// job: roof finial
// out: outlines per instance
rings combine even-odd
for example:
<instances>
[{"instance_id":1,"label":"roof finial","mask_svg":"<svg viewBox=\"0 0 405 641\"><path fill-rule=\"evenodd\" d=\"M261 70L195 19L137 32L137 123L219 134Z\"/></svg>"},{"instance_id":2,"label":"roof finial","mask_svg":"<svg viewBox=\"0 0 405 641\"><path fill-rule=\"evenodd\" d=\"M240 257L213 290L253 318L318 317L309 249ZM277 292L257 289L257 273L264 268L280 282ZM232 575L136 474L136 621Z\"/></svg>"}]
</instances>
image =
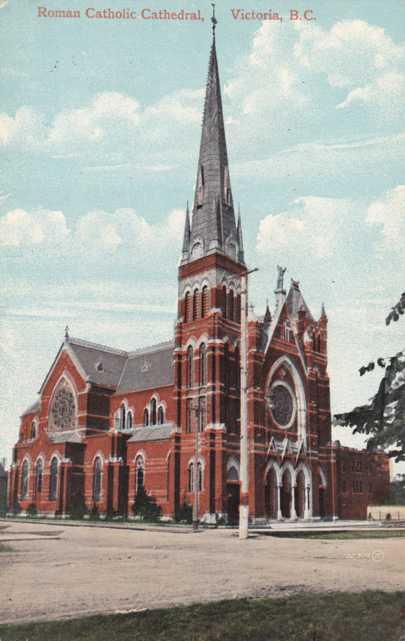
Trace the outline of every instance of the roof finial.
<instances>
[{"instance_id":1,"label":"roof finial","mask_svg":"<svg viewBox=\"0 0 405 641\"><path fill-rule=\"evenodd\" d=\"M215 43L215 32L216 26L218 22L215 15L215 3L210 3L212 4L213 12L211 19L212 25L213 40Z\"/></svg>"},{"instance_id":2,"label":"roof finial","mask_svg":"<svg viewBox=\"0 0 405 641\"><path fill-rule=\"evenodd\" d=\"M65 341L68 341L69 339L69 327L67 324L65 327L64 333L65 331L64 335Z\"/></svg>"}]
</instances>

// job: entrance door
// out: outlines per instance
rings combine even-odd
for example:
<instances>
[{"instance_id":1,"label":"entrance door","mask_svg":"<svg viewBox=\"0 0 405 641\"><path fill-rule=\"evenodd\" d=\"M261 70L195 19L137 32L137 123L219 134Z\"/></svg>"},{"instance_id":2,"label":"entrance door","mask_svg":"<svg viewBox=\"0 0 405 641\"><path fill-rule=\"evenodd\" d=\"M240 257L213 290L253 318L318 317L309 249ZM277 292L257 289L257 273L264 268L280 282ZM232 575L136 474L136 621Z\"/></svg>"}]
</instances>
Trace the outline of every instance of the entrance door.
<instances>
[{"instance_id":1,"label":"entrance door","mask_svg":"<svg viewBox=\"0 0 405 641\"><path fill-rule=\"evenodd\" d=\"M227 493L227 503L228 525L237 525L239 522L239 510L240 492L239 483L232 482L234 483L227 483L226 487Z\"/></svg>"},{"instance_id":2,"label":"entrance door","mask_svg":"<svg viewBox=\"0 0 405 641\"><path fill-rule=\"evenodd\" d=\"M319 513L320 517L324 517L325 515L325 488L321 486L320 488L319 486Z\"/></svg>"}]
</instances>

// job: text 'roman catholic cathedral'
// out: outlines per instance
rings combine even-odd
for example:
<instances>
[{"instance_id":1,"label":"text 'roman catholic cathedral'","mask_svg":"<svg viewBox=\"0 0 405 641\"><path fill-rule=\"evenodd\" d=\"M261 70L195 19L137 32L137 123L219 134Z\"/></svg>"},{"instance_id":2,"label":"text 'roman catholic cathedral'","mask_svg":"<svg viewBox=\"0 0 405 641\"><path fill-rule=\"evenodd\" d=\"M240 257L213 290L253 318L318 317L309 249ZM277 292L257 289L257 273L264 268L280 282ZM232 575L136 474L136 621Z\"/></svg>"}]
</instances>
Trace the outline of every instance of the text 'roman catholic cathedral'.
<instances>
[{"instance_id":1,"label":"text 'roman catholic cathedral'","mask_svg":"<svg viewBox=\"0 0 405 641\"><path fill-rule=\"evenodd\" d=\"M187 209L178 282L178 317L173 341L129 352L66 336L41 387L38 401L24 413L9 475L8 512L60 516L158 516L183 519L198 495L199 519L209 523L235 523L238 519L240 484L240 397L241 275L246 272L240 214L236 220L230 178L214 30L210 56L195 193L191 217ZM329 383L327 368L327 318L324 308L318 320L313 317L295 280L287 293L284 289L284 271L280 266L273 314L267 306L264 318L248 318L247 416L248 420L249 513L253 524L276 519L307 519L323 517L365 518L368 503L383 498L389 483L387 459L384 454L353 450L332 443Z\"/></svg>"}]
</instances>

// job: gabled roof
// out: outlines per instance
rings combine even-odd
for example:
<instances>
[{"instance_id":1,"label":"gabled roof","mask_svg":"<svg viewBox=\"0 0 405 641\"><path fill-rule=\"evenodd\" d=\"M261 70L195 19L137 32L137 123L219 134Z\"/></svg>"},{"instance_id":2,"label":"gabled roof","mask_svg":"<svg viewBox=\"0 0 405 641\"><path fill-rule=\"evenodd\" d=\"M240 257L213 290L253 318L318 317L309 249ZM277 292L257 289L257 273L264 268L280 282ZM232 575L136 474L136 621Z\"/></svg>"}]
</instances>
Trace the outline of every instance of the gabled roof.
<instances>
[{"instance_id":1,"label":"gabled roof","mask_svg":"<svg viewBox=\"0 0 405 641\"><path fill-rule=\"evenodd\" d=\"M54 368L62 351L66 351L69 355L86 381L100 387L104 387L120 393L173 385L172 356L175 342L170 341L130 352L99 344L73 337L69 337L61 346L40 390L42 391ZM34 406L39 408L39 403ZM28 409L25 414L29 413Z\"/></svg>"},{"instance_id":2,"label":"gabled roof","mask_svg":"<svg viewBox=\"0 0 405 641\"><path fill-rule=\"evenodd\" d=\"M174 344L171 340L152 347L130 353L117 388L117 392L121 393L133 390L137 390L162 387L173 384L173 370L172 365Z\"/></svg>"},{"instance_id":3,"label":"gabled roof","mask_svg":"<svg viewBox=\"0 0 405 641\"><path fill-rule=\"evenodd\" d=\"M312 315L304 299L300 289L297 282L293 281L287 296L286 301L288 312L291 319L297 319L299 311L305 311L306 316L312 321L314 320Z\"/></svg>"},{"instance_id":4,"label":"gabled roof","mask_svg":"<svg viewBox=\"0 0 405 641\"><path fill-rule=\"evenodd\" d=\"M86 375L88 381L101 387L116 388L118 384L127 359L127 352L75 338L69 338L68 346L72 351L79 362Z\"/></svg>"}]
</instances>

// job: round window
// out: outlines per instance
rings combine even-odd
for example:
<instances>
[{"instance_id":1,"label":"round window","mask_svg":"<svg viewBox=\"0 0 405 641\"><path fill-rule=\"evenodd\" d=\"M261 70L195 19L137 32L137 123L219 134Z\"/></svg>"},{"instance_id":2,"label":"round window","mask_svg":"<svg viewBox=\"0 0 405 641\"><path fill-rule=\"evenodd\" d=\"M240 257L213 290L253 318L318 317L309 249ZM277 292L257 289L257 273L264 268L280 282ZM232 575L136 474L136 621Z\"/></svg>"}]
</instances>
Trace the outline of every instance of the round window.
<instances>
[{"instance_id":1,"label":"round window","mask_svg":"<svg viewBox=\"0 0 405 641\"><path fill-rule=\"evenodd\" d=\"M295 408L294 399L289 389L285 385L275 384L271 389L268 398L272 414L274 419L279 426L286 428L290 426L293 420Z\"/></svg>"},{"instance_id":2,"label":"round window","mask_svg":"<svg viewBox=\"0 0 405 641\"><path fill-rule=\"evenodd\" d=\"M58 431L71 430L75 428L76 418L75 403L74 396L69 386L66 381L62 381L58 389L55 394L52 405L50 415L50 429L53 431Z\"/></svg>"}]
</instances>

